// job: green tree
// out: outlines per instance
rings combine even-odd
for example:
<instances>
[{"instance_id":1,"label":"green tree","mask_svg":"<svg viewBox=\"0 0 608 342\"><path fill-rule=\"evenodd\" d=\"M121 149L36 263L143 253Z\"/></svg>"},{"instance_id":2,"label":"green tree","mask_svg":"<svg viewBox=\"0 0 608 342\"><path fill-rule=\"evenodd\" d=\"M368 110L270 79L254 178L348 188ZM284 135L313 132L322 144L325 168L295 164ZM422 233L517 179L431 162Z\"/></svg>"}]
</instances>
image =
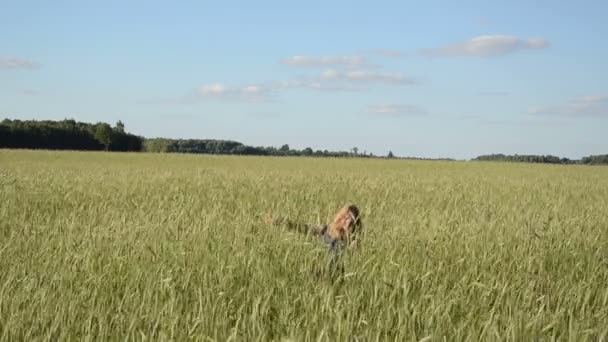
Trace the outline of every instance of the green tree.
<instances>
[{"instance_id":1,"label":"green tree","mask_svg":"<svg viewBox=\"0 0 608 342\"><path fill-rule=\"evenodd\" d=\"M95 133L95 139L101 143L104 147L106 151L110 149L109 148L112 142L112 136L113 132L111 127L109 124L105 123L100 123L96 126Z\"/></svg>"},{"instance_id":2,"label":"green tree","mask_svg":"<svg viewBox=\"0 0 608 342\"><path fill-rule=\"evenodd\" d=\"M120 119L116 124L116 128L115 128L117 132L124 134L125 132L125 128L124 124Z\"/></svg>"},{"instance_id":3,"label":"green tree","mask_svg":"<svg viewBox=\"0 0 608 342\"><path fill-rule=\"evenodd\" d=\"M393 152L391 151L389 151L388 154L388 158L394 158Z\"/></svg>"}]
</instances>

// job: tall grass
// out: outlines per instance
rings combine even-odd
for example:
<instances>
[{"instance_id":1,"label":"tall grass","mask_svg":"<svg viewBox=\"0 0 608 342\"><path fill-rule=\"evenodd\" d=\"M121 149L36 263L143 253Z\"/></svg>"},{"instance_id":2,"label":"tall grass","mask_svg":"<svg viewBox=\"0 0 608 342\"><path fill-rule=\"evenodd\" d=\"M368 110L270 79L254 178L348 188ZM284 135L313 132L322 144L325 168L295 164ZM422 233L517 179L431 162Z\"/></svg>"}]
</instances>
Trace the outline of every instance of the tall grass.
<instances>
[{"instance_id":1,"label":"tall grass","mask_svg":"<svg viewBox=\"0 0 608 342\"><path fill-rule=\"evenodd\" d=\"M0 340L248 340L394 340L398 341L491 340L607 340L608 331L608 168L464 162L439 162L378 160L283 158L23 151L0 151ZM325 223L346 200L361 206L366 233L361 249L348 255L345 280L339 285L313 275L327 253L320 243L262 223L260 216L271 210L302 222Z\"/></svg>"}]
</instances>

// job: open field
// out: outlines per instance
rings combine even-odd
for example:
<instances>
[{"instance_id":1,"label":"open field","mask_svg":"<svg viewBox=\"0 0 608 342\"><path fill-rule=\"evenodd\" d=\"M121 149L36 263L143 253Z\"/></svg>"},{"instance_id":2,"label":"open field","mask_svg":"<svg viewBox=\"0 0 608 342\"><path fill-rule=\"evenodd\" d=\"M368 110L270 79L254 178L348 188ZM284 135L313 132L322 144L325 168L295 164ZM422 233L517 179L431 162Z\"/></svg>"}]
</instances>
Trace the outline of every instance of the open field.
<instances>
[{"instance_id":1,"label":"open field","mask_svg":"<svg viewBox=\"0 0 608 342\"><path fill-rule=\"evenodd\" d=\"M83 152L4 151L0 151L0 340L181 340L394 340L401 341L436 340L608 340L608 167L562 166L469 162L439 162L349 159L276 158ZM312 276L311 270L323 257L323 246L289 232L262 224L259 217L268 210L285 213L294 219L314 223L326 222L345 200L362 206L366 235L361 250L348 256L346 279L340 287Z\"/></svg>"}]
</instances>

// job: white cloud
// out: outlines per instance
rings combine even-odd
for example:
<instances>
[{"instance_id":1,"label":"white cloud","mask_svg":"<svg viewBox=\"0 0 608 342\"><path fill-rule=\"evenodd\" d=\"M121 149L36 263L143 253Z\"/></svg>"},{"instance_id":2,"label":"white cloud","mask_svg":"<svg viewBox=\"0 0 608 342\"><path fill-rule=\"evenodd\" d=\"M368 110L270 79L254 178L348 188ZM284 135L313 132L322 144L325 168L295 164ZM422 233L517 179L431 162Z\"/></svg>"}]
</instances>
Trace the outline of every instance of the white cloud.
<instances>
[{"instance_id":1,"label":"white cloud","mask_svg":"<svg viewBox=\"0 0 608 342\"><path fill-rule=\"evenodd\" d=\"M412 79L407 77L400 73L387 73L359 70L347 71L343 72L330 69L324 72L320 75L321 80L334 81L342 81L362 83L374 83L397 84L412 84L416 82Z\"/></svg>"},{"instance_id":2,"label":"white cloud","mask_svg":"<svg viewBox=\"0 0 608 342\"><path fill-rule=\"evenodd\" d=\"M550 44L549 43L546 39L540 38L530 38L524 43L524 47L530 49L543 49L548 48Z\"/></svg>"},{"instance_id":3,"label":"white cloud","mask_svg":"<svg viewBox=\"0 0 608 342\"><path fill-rule=\"evenodd\" d=\"M29 60L20 58L12 57L0 57L0 69L34 69L38 67L37 64Z\"/></svg>"},{"instance_id":4,"label":"white cloud","mask_svg":"<svg viewBox=\"0 0 608 342\"><path fill-rule=\"evenodd\" d=\"M268 100L270 89L259 85L250 85L242 87L231 87L218 83L213 84L204 85L199 88L197 93L198 97L215 98L223 98L233 100L240 100L253 101L255 102Z\"/></svg>"},{"instance_id":5,"label":"white cloud","mask_svg":"<svg viewBox=\"0 0 608 342\"><path fill-rule=\"evenodd\" d=\"M411 78L407 77L400 73L385 73L372 71L360 70L339 71L333 69L329 69L315 77L306 79L294 80L276 83L272 88L285 89L296 88L313 89L323 91L361 91L367 89L368 86L375 84L395 85L410 84L414 84L417 82Z\"/></svg>"},{"instance_id":6,"label":"white cloud","mask_svg":"<svg viewBox=\"0 0 608 342\"><path fill-rule=\"evenodd\" d=\"M287 65L301 67L326 67L330 66L355 67L361 67L369 64L366 58L358 56L292 56L283 60L282 63Z\"/></svg>"},{"instance_id":7,"label":"white cloud","mask_svg":"<svg viewBox=\"0 0 608 342\"><path fill-rule=\"evenodd\" d=\"M240 95L244 100L252 102L265 102L270 100L271 93L272 89L263 86L257 85L250 85L240 88L239 91Z\"/></svg>"},{"instance_id":8,"label":"white cloud","mask_svg":"<svg viewBox=\"0 0 608 342\"><path fill-rule=\"evenodd\" d=\"M403 56L403 52L398 50L388 49L374 49L370 50L364 50L363 53L377 55L388 57L399 57Z\"/></svg>"},{"instance_id":9,"label":"white cloud","mask_svg":"<svg viewBox=\"0 0 608 342\"><path fill-rule=\"evenodd\" d=\"M533 107L528 110L528 113L532 115L546 115L569 116L608 116L608 96L605 95L601 96L591 95L593 96L582 96L571 100L564 104L549 106L545 106Z\"/></svg>"},{"instance_id":10,"label":"white cloud","mask_svg":"<svg viewBox=\"0 0 608 342\"><path fill-rule=\"evenodd\" d=\"M331 91L344 92L361 91L366 90L368 86L375 84L397 85L417 83L414 80L405 76L400 73L385 73L361 70L339 71L331 69L325 71L318 76L312 78L295 80L291 80L284 82L277 82L265 85L229 86L219 83L210 84L199 87L196 93L196 98L218 98L230 100L243 100L259 102L268 100L273 92L277 90L288 89L309 89L321 91Z\"/></svg>"},{"instance_id":11,"label":"white cloud","mask_svg":"<svg viewBox=\"0 0 608 342\"><path fill-rule=\"evenodd\" d=\"M253 95L259 94L263 92L263 90L260 86L256 86L252 85L251 86L247 86L241 89L242 94Z\"/></svg>"},{"instance_id":12,"label":"white cloud","mask_svg":"<svg viewBox=\"0 0 608 342\"><path fill-rule=\"evenodd\" d=\"M200 88L199 90L200 94L205 95L211 95L218 96L227 94L228 91L226 87L222 84L217 83L215 84L205 85L201 87Z\"/></svg>"},{"instance_id":13,"label":"white cloud","mask_svg":"<svg viewBox=\"0 0 608 342\"><path fill-rule=\"evenodd\" d=\"M368 112L375 116L389 116L393 117L410 116L424 116L428 114L428 112L422 108L412 105L390 104L384 104L380 105L373 105L368 107Z\"/></svg>"},{"instance_id":14,"label":"white cloud","mask_svg":"<svg viewBox=\"0 0 608 342\"><path fill-rule=\"evenodd\" d=\"M425 49L420 50L419 53L428 57L464 57L468 56L479 57L493 57L502 56L522 50L529 50L544 49L549 47L549 42L543 38L532 38L525 40L509 35L485 35L472 38L468 41L437 48Z\"/></svg>"},{"instance_id":15,"label":"white cloud","mask_svg":"<svg viewBox=\"0 0 608 342\"><path fill-rule=\"evenodd\" d=\"M275 82L242 86L225 85L221 83L207 84L198 88L193 96L177 100L178 103L194 101L203 98L211 98L231 100L266 101L278 90L291 89L308 89L322 91L359 91L366 90L368 86L375 84L397 85L417 83L414 80L399 73L369 71L363 68L374 68L364 57L356 56L293 56L281 61L285 64L304 67L323 67L332 66L339 70L330 69L315 76L280 82ZM376 50L377 53L389 55L397 55L401 53L393 50Z\"/></svg>"},{"instance_id":16,"label":"white cloud","mask_svg":"<svg viewBox=\"0 0 608 342\"><path fill-rule=\"evenodd\" d=\"M365 89L357 86L345 86L330 84L323 83L318 80L290 80L292 81L282 82L275 84L275 87L281 89L290 89L297 88L310 89L322 91L360 91Z\"/></svg>"},{"instance_id":17,"label":"white cloud","mask_svg":"<svg viewBox=\"0 0 608 342\"><path fill-rule=\"evenodd\" d=\"M329 69L313 77L291 80L284 82L278 82L262 84L252 84L244 86L230 86L218 83L204 85L198 88L195 95L190 99L183 100L191 101L203 98L212 98L230 100L245 100L249 101L262 102L270 99L271 95L279 90L290 89L308 89L320 91L360 91L365 90L370 86L376 84L397 85L417 83L412 79L400 73L380 72L355 69L337 70Z\"/></svg>"}]
</instances>

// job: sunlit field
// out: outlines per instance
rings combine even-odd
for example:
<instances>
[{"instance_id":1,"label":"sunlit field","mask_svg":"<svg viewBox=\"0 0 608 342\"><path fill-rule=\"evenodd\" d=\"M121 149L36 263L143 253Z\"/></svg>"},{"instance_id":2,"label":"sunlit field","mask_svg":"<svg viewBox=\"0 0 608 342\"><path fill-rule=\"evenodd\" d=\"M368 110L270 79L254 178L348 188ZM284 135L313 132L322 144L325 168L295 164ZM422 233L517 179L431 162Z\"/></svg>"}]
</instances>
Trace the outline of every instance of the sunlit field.
<instances>
[{"instance_id":1,"label":"sunlit field","mask_svg":"<svg viewBox=\"0 0 608 342\"><path fill-rule=\"evenodd\" d=\"M356 159L286 158L87 152L4 151L0 151L0 340L158 340L241 341L264 340L357 341L544 340L595 341L608 339L608 167L568 166L471 162L444 162ZM365 236L359 249L346 255L346 273L342 282L334 282L312 271L322 265L326 250L321 242L263 223L262 216L271 211L300 222L327 223L342 204L351 201L363 210Z\"/></svg>"}]
</instances>

